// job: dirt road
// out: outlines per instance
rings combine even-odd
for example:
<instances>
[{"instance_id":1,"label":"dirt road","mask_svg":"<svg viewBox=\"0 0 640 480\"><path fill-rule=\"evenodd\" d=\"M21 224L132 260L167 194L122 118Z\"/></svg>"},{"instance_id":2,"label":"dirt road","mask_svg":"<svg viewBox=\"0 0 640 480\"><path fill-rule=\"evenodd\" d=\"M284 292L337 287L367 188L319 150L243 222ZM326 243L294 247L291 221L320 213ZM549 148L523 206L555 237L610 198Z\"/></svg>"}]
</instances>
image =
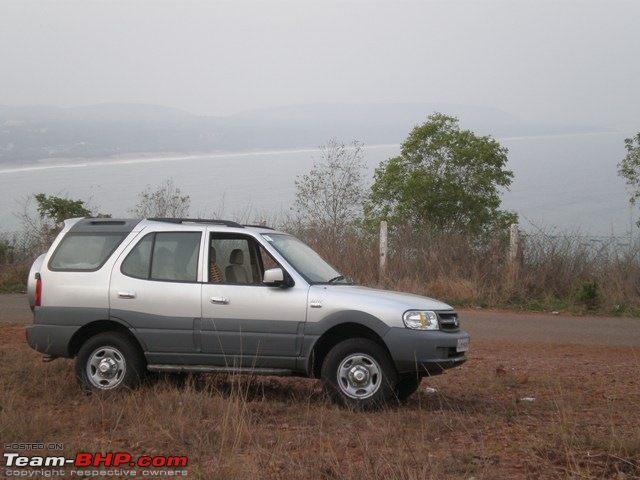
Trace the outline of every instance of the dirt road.
<instances>
[{"instance_id":1,"label":"dirt road","mask_svg":"<svg viewBox=\"0 0 640 480\"><path fill-rule=\"evenodd\" d=\"M478 310L460 310L462 327L470 333L473 339L507 340L533 343L538 342L557 344L595 345L606 346L640 346L640 319L634 318L557 315L535 313L505 312Z\"/></svg>"},{"instance_id":2,"label":"dirt road","mask_svg":"<svg viewBox=\"0 0 640 480\"><path fill-rule=\"evenodd\" d=\"M28 303L27 296L24 294L0 294L0 325L5 324L29 324L32 320L32 315Z\"/></svg>"},{"instance_id":3,"label":"dirt road","mask_svg":"<svg viewBox=\"0 0 640 480\"><path fill-rule=\"evenodd\" d=\"M520 313L477 310L460 310L461 321L464 329L470 333L473 339L506 340L512 341L611 346L640 346L640 319L609 317L573 316L530 313ZM26 296L21 294L0 294L0 324L28 325L32 318Z\"/></svg>"}]
</instances>

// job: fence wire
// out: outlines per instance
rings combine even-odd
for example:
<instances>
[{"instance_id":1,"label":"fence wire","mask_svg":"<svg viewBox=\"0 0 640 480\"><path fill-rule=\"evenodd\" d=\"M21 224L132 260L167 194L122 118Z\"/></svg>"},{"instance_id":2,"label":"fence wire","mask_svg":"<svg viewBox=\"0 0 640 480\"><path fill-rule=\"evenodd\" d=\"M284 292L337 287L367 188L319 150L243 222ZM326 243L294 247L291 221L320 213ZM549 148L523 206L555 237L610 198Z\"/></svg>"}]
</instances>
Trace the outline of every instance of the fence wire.
<instances>
[{"instance_id":1,"label":"fence wire","mask_svg":"<svg viewBox=\"0 0 640 480\"><path fill-rule=\"evenodd\" d=\"M6 232L0 233L0 266L5 265L13 265L27 261L31 261L46 249L46 245L40 237L34 233L18 231Z\"/></svg>"},{"instance_id":2,"label":"fence wire","mask_svg":"<svg viewBox=\"0 0 640 480\"><path fill-rule=\"evenodd\" d=\"M551 255L558 252L576 255L576 254L585 255L591 258L601 257L605 258L624 257L635 254L640 251L640 238L629 235L623 236L599 236L533 233L519 232L522 254L526 257L534 252L539 255Z\"/></svg>"}]
</instances>

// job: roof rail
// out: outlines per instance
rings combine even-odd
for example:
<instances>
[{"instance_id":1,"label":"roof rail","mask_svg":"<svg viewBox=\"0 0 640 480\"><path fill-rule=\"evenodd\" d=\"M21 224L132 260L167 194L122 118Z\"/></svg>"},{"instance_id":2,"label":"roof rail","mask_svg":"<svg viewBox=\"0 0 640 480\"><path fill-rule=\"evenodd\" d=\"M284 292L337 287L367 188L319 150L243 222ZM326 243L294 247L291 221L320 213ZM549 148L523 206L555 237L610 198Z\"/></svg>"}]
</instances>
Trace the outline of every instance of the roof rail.
<instances>
[{"instance_id":1,"label":"roof rail","mask_svg":"<svg viewBox=\"0 0 640 480\"><path fill-rule=\"evenodd\" d=\"M224 225L229 227L244 228L244 226L236 222L227 220L211 219L206 219L174 218L148 218L148 220L161 222L181 224L186 223L215 224L213 225Z\"/></svg>"},{"instance_id":2,"label":"roof rail","mask_svg":"<svg viewBox=\"0 0 640 480\"><path fill-rule=\"evenodd\" d=\"M272 227L260 224L244 224L244 227L261 228L269 230L276 230Z\"/></svg>"}]
</instances>

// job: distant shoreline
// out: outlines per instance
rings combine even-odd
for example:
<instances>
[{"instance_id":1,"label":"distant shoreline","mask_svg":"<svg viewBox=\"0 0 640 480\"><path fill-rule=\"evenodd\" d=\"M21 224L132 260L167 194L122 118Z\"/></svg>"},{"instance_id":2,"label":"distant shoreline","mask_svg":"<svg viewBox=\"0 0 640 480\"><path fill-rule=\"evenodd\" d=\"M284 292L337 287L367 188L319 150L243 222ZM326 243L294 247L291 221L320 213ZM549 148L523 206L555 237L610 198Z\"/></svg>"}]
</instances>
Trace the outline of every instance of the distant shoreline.
<instances>
[{"instance_id":1,"label":"distant shoreline","mask_svg":"<svg viewBox=\"0 0 640 480\"><path fill-rule=\"evenodd\" d=\"M289 149L267 149L263 150L255 149L239 151L215 151L207 153L180 154L176 152L154 153L150 152L137 154L135 153L104 157L53 158L30 161L20 164L8 164L0 167L0 175L5 174L67 168L84 168L105 165L119 165L167 162L189 160L259 156L263 155L309 153L319 152L319 148L293 148ZM364 149L388 148L399 147L399 144L380 144L376 145L365 145Z\"/></svg>"},{"instance_id":2,"label":"distant shoreline","mask_svg":"<svg viewBox=\"0 0 640 480\"><path fill-rule=\"evenodd\" d=\"M85 168L104 165L155 163L212 158L246 157L264 155L302 153L311 153L319 151L319 147L260 149L230 150L215 150L208 152L183 153L177 152L156 152L126 153L108 156L97 156L61 158L52 157L14 162L9 161L4 163L0 160L0 175L16 173L68 168ZM634 136L634 132L626 132L614 130L584 132L503 136L494 137L498 142L543 139L554 139L615 135ZM365 150L370 149L400 147L400 144L388 143L364 145Z\"/></svg>"}]
</instances>

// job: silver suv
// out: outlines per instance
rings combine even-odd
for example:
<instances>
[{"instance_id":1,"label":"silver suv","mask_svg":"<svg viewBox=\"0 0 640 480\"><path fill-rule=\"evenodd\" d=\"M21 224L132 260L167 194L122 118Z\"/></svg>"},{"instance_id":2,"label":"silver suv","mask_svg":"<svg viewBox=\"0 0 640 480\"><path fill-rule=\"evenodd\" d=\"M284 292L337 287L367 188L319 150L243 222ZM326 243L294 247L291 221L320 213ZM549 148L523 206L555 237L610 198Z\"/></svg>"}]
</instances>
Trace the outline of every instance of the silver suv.
<instances>
[{"instance_id":1,"label":"silver suv","mask_svg":"<svg viewBox=\"0 0 640 480\"><path fill-rule=\"evenodd\" d=\"M466 361L470 335L459 329L458 315L450 306L426 297L367 288L354 285L297 238L283 232L218 220L158 219L108 219L86 218L68 220L48 252L36 259L29 275L28 290L35 321L27 329L27 343L50 360L59 357L76 357L76 374L81 386L89 392L137 386L146 370L158 372L230 372L273 375L294 375L321 378L328 396L338 404L365 407L380 406L393 399L403 400L416 391L422 377L441 373Z\"/></svg>"}]
</instances>

